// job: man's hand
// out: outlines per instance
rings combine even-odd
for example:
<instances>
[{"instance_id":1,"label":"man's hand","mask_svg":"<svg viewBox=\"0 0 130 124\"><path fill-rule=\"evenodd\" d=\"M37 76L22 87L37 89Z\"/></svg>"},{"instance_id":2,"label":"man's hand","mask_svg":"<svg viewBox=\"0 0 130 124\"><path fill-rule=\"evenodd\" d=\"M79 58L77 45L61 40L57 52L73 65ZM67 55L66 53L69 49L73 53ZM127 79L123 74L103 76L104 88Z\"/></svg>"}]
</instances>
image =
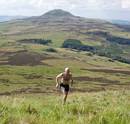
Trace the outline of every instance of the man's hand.
<instances>
[{"instance_id":1,"label":"man's hand","mask_svg":"<svg viewBox=\"0 0 130 124\"><path fill-rule=\"evenodd\" d=\"M59 86L58 82L56 85L56 88L60 87Z\"/></svg>"},{"instance_id":2,"label":"man's hand","mask_svg":"<svg viewBox=\"0 0 130 124\"><path fill-rule=\"evenodd\" d=\"M56 88L60 87L59 86L59 80L62 78L63 74L61 72L60 74L56 76Z\"/></svg>"}]
</instances>

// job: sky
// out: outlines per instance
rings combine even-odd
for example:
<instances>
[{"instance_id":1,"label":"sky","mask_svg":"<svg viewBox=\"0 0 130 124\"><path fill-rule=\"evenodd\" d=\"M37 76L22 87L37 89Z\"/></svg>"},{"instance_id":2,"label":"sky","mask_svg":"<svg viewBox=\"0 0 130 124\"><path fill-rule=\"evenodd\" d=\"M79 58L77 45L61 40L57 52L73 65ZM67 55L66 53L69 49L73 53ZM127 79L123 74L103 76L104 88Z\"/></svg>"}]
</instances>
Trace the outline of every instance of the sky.
<instances>
[{"instance_id":1,"label":"sky","mask_svg":"<svg viewBox=\"0 0 130 124\"><path fill-rule=\"evenodd\" d=\"M93 18L112 19L117 19L130 20L130 0L0 0L0 15L9 15L13 16L17 15L28 16L36 16L41 15L50 10L57 9L61 9L66 10L76 15L84 17Z\"/></svg>"}]
</instances>

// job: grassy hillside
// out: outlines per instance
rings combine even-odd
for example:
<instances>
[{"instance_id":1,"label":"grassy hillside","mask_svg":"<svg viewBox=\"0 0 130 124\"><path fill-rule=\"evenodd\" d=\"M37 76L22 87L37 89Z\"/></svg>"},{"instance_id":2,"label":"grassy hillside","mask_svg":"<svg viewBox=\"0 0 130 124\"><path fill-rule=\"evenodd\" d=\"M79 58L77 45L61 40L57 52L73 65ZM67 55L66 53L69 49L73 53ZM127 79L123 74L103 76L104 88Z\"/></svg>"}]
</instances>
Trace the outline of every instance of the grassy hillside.
<instances>
[{"instance_id":1,"label":"grassy hillside","mask_svg":"<svg viewBox=\"0 0 130 124\"><path fill-rule=\"evenodd\" d=\"M130 102L129 100L130 96L130 92L128 91L104 91L106 92L90 93L75 93L70 95L69 98L68 102L66 105L62 105L61 102L61 96L57 95L50 95L48 94L47 96L43 95L39 95L35 96L33 94L31 95L26 96L26 97L22 95L18 96L6 97L2 97L0 100L1 118L0 122L3 124L9 124L7 123L18 124L24 123L29 124L51 124L49 123L58 124L89 124L129 124L130 120L129 109L130 111Z\"/></svg>"},{"instance_id":2,"label":"grassy hillside","mask_svg":"<svg viewBox=\"0 0 130 124\"><path fill-rule=\"evenodd\" d=\"M72 15L67 15L62 13L63 15L62 17L57 15L54 13L48 13L46 14L38 17L34 17L21 20L13 21L4 23L0 23L0 44L1 48L8 46L8 42L10 44L11 48L15 46L16 49L19 45L24 49L25 49L25 45L15 42L18 40L26 39L30 38L31 39L35 38L48 39L52 40L53 42L50 47L61 47L62 43L67 39L76 39L87 45L95 47L98 49L97 54L99 55L103 55L114 59L115 58L120 58L117 60L123 60L124 58L125 62L130 63L129 48L130 34L128 30L124 28L102 20L86 19L81 17L77 17ZM128 40L127 44L122 44L126 39ZM57 10L56 12L62 12L61 10ZM112 38L112 42L108 37L108 36ZM117 42L120 38L121 42L119 43Z\"/></svg>"},{"instance_id":3,"label":"grassy hillside","mask_svg":"<svg viewBox=\"0 0 130 124\"><path fill-rule=\"evenodd\" d=\"M112 62L109 58L101 57L94 55L89 56L89 53L79 52L75 52L63 49L59 48L61 49L57 49L58 52L54 53L51 53L43 51L43 54L22 51L20 52L14 52L2 53L9 56L4 56L5 58L1 58L1 66L0 70L1 92L6 92L12 90L19 90L22 88L26 88L31 87L35 89L40 87L41 91L45 89L45 84L49 87L54 89L55 81L54 77L55 79L56 74L60 73L67 66L71 68L73 75L75 78L75 82L78 88L82 90L86 89L86 91L91 90L103 90L104 88L109 89L116 89L120 88L120 85L125 88L129 88L129 84L130 76L129 78L130 70L129 72L130 65L121 63L116 61ZM34 49L37 51L37 48ZM7 60L6 57L8 58ZM25 58L22 57L27 57ZM22 65L25 64L24 66Z\"/></svg>"},{"instance_id":4,"label":"grassy hillside","mask_svg":"<svg viewBox=\"0 0 130 124\"><path fill-rule=\"evenodd\" d=\"M120 57L124 57L129 60L130 56L130 46L125 44L113 43L105 39L109 37L115 38L127 41L130 37L130 32L124 28L119 27L103 20L85 19L86 18L77 17L63 11L62 14L62 18L54 11L38 17L32 17L27 19L8 22L4 23L0 23L0 124L22 124L20 123L28 124L52 124L50 123L58 124L62 124L66 123L71 124L108 124L129 124L130 120L129 118L130 104L129 94L130 86L130 64L117 61L111 58L111 56L106 57L104 56L100 56L89 51L81 51L69 48L60 48L66 39L75 39L80 40L82 44L94 47L99 50L99 53L107 55L107 54ZM74 84L72 88L66 105L62 106L61 103L62 97L59 92L55 87L55 79L56 75L62 72L65 67L70 67L74 78ZM49 40L53 43L45 44L37 43L30 39L35 39L39 42L39 39ZM29 42L25 41L29 39Z\"/></svg>"}]
</instances>

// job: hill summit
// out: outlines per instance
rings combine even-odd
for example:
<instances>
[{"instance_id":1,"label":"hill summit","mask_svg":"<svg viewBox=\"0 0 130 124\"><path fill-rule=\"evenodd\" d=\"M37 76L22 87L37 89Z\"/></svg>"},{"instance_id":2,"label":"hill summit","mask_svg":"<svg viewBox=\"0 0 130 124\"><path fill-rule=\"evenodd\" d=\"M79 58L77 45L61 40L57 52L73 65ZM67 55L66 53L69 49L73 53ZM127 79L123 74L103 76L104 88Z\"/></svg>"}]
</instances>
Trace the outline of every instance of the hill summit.
<instances>
[{"instance_id":1,"label":"hill summit","mask_svg":"<svg viewBox=\"0 0 130 124\"><path fill-rule=\"evenodd\" d=\"M73 15L69 12L65 11L61 9L56 9L52 10L42 15L44 17L74 17L74 15Z\"/></svg>"}]
</instances>

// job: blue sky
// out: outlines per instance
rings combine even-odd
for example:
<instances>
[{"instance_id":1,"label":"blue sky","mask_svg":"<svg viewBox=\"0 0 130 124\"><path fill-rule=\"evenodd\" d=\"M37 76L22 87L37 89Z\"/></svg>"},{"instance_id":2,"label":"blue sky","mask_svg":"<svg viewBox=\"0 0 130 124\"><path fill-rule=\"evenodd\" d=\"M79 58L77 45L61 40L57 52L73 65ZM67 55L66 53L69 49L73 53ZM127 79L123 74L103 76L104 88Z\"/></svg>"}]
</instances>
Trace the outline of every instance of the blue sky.
<instances>
[{"instance_id":1,"label":"blue sky","mask_svg":"<svg viewBox=\"0 0 130 124\"><path fill-rule=\"evenodd\" d=\"M50 10L57 9L63 9L72 12L73 14L85 17L94 18L114 19L119 19L130 20L130 0L0 0L0 15L15 15L32 16L41 15L46 12Z\"/></svg>"}]
</instances>

